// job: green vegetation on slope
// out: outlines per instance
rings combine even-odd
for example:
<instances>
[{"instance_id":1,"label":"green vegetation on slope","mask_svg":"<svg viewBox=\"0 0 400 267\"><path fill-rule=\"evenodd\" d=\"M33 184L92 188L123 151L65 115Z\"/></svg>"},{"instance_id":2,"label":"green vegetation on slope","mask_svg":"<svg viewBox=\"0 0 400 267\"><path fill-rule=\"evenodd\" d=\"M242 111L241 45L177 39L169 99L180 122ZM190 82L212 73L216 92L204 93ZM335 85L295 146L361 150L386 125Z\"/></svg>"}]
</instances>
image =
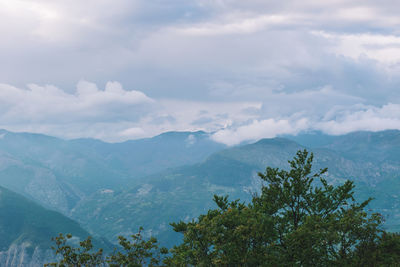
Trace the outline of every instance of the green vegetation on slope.
<instances>
[{"instance_id":1,"label":"green vegetation on slope","mask_svg":"<svg viewBox=\"0 0 400 267\"><path fill-rule=\"evenodd\" d=\"M68 214L80 200L102 190L117 190L131 186L136 185L141 177L169 168L195 163L204 159L212 153L226 147L223 145L212 141L207 133L201 132L170 132L152 138L116 143L106 143L98 140L90 139L64 140L39 134L21 133L13 133L0 129L0 185L33 199L45 206Z\"/></svg>"},{"instance_id":2,"label":"green vegetation on slope","mask_svg":"<svg viewBox=\"0 0 400 267\"><path fill-rule=\"evenodd\" d=\"M188 222L172 223L174 230L184 235L183 242L171 249L169 256L165 257L162 264L156 255L167 252L163 249L159 250L156 240L152 237L147 241L143 240L140 233L132 236L133 242L127 241L125 237L120 237L120 243L125 250L105 259L98 258L100 252L87 252L90 247L90 239L80 244L85 253L80 253L78 248L65 247L65 240L62 235L56 240L58 248L55 253L62 255L60 263L70 266L96 266L105 262L111 263L111 266L186 266L396 266L400 261L400 235L388 233L381 230L382 216L376 213L369 213L365 210L371 199L358 203L354 198L354 183L350 181L335 186L328 183L324 177L327 172L326 168L313 173L312 163L314 154L299 150L293 160L289 161L290 170L267 167L265 173L257 173L264 182L259 194L253 196L249 204L242 203L240 200L228 201L228 196L213 196L217 207Z\"/></svg>"},{"instance_id":3,"label":"green vegetation on slope","mask_svg":"<svg viewBox=\"0 0 400 267\"><path fill-rule=\"evenodd\" d=\"M282 138L262 139L253 144L230 148L213 154L203 162L194 165L172 169L150 176L142 180L142 184L116 192L99 192L79 204L72 214L75 219L81 222L84 226L92 231L105 236L110 240L115 240L118 235L125 235L134 233L139 226L143 226L147 231L146 235L156 235L162 243L169 246L177 243L180 239L167 225L172 220L189 220L216 206L211 200L214 194L224 195L228 194L233 198L239 198L245 201L250 201L252 194L259 191L261 181L257 176L257 171L267 166L287 168L287 159L304 147L293 141ZM396 230L400 224L400 183L399 175L400 159L388 163L377 160L369 160L367 155L362 161L357 157L351 157L332 147L312 148L315 155L314 169L328 167L329 171L326 175L327 180L333 184L340 184L347 180L352 180L357 185L355 193L358 199L376 198L373 202L369 204L369 208L384 215L386 221L385 226L390 230ZM383 140L375 143L388 143L396 139L392 137L393 132L383 132L376 137ZM349 137L355 142L366 143L368 139L367 134L365 139ZM382 147L383 152L386 149L400 150L394 143L391 147ZM368 153L363 150L357 154L361 156ZM396 131L396 135L400 136L400 131ZM388 141L384 141L389 133Z\"/></svg>"},{"instance_id":4,"label":"green vegetation on slope","mask_svg":"<svg viewBox=\"0 0 400 267\"><path fill-rule=\"evenodd\" d=\"M165 262L172 266L331 266L372 266L397 264L400 260L400 235L389 234L379 229L382 222L381 214L368 214L365 209L371 199L358 204L354 199L354 183L349 181L337 186L330 185L324 177L328 169L322 169L312 174L313 155L304 150L297 153L293 160L289 161L290 170L267 167L265 173L258 174L265 183L261 189L261 193L254 196L248 205L237 200L229 202L227 197L213 197L218 207L190 222L173 223L174 230L184 234L184 242L171 250L172 256Z\"/></svg>"},{"instance_id":5,"label":"green vegetation on slope","mask_svg":"<svg viewBox=\"0 0 400 267\"><path fill-rule=\"evenodd\" d=\"M13 244L17 245L26 242L31 244L31 248L39 247L43 249L49 249L51 244L51 238L62 232L72 233L74 237L76 237L82 240L88 237L89 233L82 229L78 223L68 218L57 212L45 209L32 201L2 187L0 187L0 251L5 251ZM108 248L109 244L96 240L96 245Z\"/></svg>"}]
</instances>

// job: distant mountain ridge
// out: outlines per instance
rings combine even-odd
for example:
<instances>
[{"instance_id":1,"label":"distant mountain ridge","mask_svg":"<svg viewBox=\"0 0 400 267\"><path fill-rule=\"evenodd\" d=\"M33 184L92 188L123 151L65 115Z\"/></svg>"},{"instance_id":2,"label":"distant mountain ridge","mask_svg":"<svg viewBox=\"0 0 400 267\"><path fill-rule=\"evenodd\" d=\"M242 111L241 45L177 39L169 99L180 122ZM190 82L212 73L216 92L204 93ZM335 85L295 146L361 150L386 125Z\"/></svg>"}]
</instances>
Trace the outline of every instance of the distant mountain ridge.
<instances>
[{"instance_id":1,"label":"distant mountain ridge","mask_svg":"<svg viewBox=\"0 0 400 267\"><path fill-rule=\"evenodd\" d=\"M117 190L136 183L139 178L165 169L195 163L202 160L212 153L226 147L223 145L212 141L207 133L201 132L177 132L165 133L156 137L119 143L106 143L99 140L88 139L65 140L40 134L16 133L0 130L0 185L36 200L46 207L55 209L67 214L83 199L100 190Z\"/></svg>"},{"instance_id":2,"label":"distant mountain ridge","mask_svg":"<svg viewBox=\"0 0 400 267\"><path fill-rule=\"evenodd\" d=\"M357 133L338 137L334 137L321 147L306 147L286 138L263 139L253 144L230 148L214 153L201 163L169 170L150 176L140 185L120 191L108 194L100 193L81 203L72 215L88 228L109 238L119 234L129 233L141 225L169 244L173 244L180 237L173 233L168 223L182 219L187 220L207 211L213 204L211 200L213 194L223 195L228 194L233 199L239 198L243 200L248 200L251 194L257 191L260 185L260 181L257 176L257 172L263 172L266 166L288 168L287 161L293 157L297 150L306 148L315 153L313 168L318 169L328 167L327 179L332 183L343 183L346 179L354 180L357 186L356 194L360 201L364 200L371 196L377 199L370 205L372 209L385 215L387 219L386 227L395 231L400 223L400 157L395 157L400 151L397 141L400 136L400 131L389 131L378 133ZM377 155L384 155L388 160L379 160L369 156L367 152L370 148ZM353 148L340 148L348 142L353 143ZM382 146L380 144L392 142L394 145Z\"/></svg>"},{"instance_id":3,"label":"distant mountain ridge","mask_svg":"<svg viewBox=\"0 0 400 267\"><path fill-rule=\"evenodd\" d=\"M136 232L140 226L145 227L145 236L156 235L166 244L172 245L180 238L174 234L168 224L179 219L189 220L213 207L212 194L229 195L231 199L239 198L245 201L260 188L260 181L257 176L257 172L263 172L266 166L288 168L287 161L293 157L297 150L306 148L315 153L314 169L329 167L327 178L332 183L341 183L348 179L354 180L357 185L357 195L361 201L372 195L376 200L371 203L371 209L382 213L387 217L386 227L400 230L400 130L376 132L358 132L340 136L330 136L319 133L300 134L294 137L289 136L260 140L252 144L230 147L214 142L206 132L172 132L162 134L156 137L113 144L91 139L64 140L43 135L0 131L0 186L6 187L38 202L47 207L60 211L74 219L91 232L105 237L114 242L117 235L121 234L126 236Z\"/></svg>"}]
</instances>

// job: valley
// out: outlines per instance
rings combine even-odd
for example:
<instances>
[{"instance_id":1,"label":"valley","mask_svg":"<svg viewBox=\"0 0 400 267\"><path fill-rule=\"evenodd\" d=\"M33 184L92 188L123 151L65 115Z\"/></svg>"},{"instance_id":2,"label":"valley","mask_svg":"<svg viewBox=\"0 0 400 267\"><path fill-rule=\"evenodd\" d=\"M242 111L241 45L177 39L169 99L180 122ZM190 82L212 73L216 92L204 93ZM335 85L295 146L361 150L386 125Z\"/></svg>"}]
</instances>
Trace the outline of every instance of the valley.
<instances>
[{"instance_id":1,"label":"valley","mask_svg":"<svg viewBox=\"0 0 400 267\"><path fill-rule=\"evenodd\" d=\"M340 184L349 179L356 183L356 198L361 201L373 196L369 209L384 215L386 221L384 227L390 231L399 231L400 224L400 131L391 130L380 132L356 132L341 136L329 136L319 133L311 133L260 140L254 143L228 147L213 141L206 132L170 132L153 138L121 143L107 143L92 139L64 140L37 134L3 132L0 141L0 186L6 188L1 191L12 195L11 190L25 197L28 204L21 204L18 209L2 199L0 203L0 211L17 210L25 205L39 205L61 213L73 220L71 224L82 230L74 230L82 237L90 234L99 239L104 238L115 244L119 235L127 236L137 232L140 226L144 226L144 237L156 236L163 245L170 247L179 242L181 236L173 231L169 223L182 220L187 222L215 206L212 200L213 195L229 195L230 200L239 199L247 202L252 195L258 193L261 183L257 173L264 172L266 166L288 168L287 160L293 157L296 151L306 149L314 153L314 169L328 168L327 179L331 184ZM15 235L10 237L6 243L2 244L0 260L15 246L27 239L34 248L50 246L49 240L59 232L72 232L72 228L59 228L60 221L48 217L46 229L54 229L43 232L35 227L29 230L34 236L25 236L26 228L18 228ZM6 228L17 215L2 215L3 221L0 231L9 232ZM37 232L42 233L39 239L35 236ZM34 215L24 213L27 218Z\"/></svg>"}]
</instances>

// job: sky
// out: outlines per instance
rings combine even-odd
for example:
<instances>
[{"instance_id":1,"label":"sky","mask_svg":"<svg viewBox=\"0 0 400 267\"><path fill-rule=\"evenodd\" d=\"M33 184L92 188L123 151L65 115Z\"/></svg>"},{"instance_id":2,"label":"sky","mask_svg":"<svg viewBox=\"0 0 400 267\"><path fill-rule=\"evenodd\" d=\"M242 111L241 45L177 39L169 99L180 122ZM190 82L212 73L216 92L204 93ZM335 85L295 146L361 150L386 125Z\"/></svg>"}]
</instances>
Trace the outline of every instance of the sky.
<instances>
[{"instance_id":1,"label":"sky","mask_svg":"<svg viewBox=\"0 0 400 267\"><path fill-rule=\"evenodd\" d=\"M150 137L166 131L190 131L203 130L211 133L214 140L230 145L285 134L316 131L337 135L360 130L377 131L400 128L400 2L392 0L366 0L360 1L324 0L280 1L258 0L66 0L0 0L0 127L8 130L42 133L67 139L89 137L111 142Z\"/></svg>"}]
</instances>

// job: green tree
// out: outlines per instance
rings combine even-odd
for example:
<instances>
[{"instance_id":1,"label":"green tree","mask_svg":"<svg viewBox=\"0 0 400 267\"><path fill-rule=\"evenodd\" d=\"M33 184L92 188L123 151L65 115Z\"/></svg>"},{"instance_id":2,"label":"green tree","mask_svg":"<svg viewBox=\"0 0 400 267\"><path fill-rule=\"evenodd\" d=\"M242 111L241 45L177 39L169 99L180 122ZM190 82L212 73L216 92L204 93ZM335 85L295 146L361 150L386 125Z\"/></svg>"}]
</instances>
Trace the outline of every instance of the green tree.
<instances>
[{"instance_id":1,"label":"green tree","mask_svg":"<svg viewBox=\"0 0 400 267\"><path fill-rule=\"evenodd\" d=\"M167 248L159 248L157 238L151 237L147 240L145 240L142 234L143 228L140 228L138 233L131 235L132 241L122 236L118 236L120 248L115 248L113 254L105 256L102 249L94 250L91 237L79 243L79 247L72 246L71 241L72 235L70 234L65 235L61 234L53 239L56 245L53 249L56 255L60 257L60 261L46 264L44 266L71 267L78 267L83 266L87 267L102 266L120 266L129 267L148 266L152 267L157 266L162 266L162 255L168 253Z\"/></svg>"},{"instance_id":2,"label":"green tree","mask_svg":"<svg viewBox=\"0 0 400 267\"><path fill-rule=\"evenodd\" d=\"M93 246L91 237L89 237L85 240L80 242L80 246L76 247L72 246L70 240L73 236L70 234L62 235L64 234L59 234L59 236L52 239L55 242L56 246L52 248L57 256L61 256L60 262L56 262L45 264L45 266L60 266L58 267L74 266L78 267L82 266L91 267L98 266L104 263L103 254L103 249L100 249L97 251L92 252Z\"/></svg>"},{"instance_id":3,"label":"green tree","mask_svg":"<svg viewBox=\"0 0 400 267\"><path fill-rule=\"evenodd\" d=\"M132 240L131 242L126 238L122 236L118 236L119 242L123 249L122 251L115 251L111 256L107 257L106 262L111 266L127 266L131 267L150 266L160 266L162 254L167 254L168 250L165 248L159 248L158 243L156 238L150 237L147 241L143 239L142 233L143 229L141 226L138 233L131 236Z\"/></svg>"},{"instance_id":4,"label":"green tree","mask_svg":"<svg viewBox=\"0 0 400 267\"><path fill-rule=\"evenodd\" d=\"M214 196L214 200L218 207L190 222L172 223L174 230L183 234L183 243L171 249L172 255L165 262L170 265L185 266L189 265L200 266L336 266L363 266L381 263L383 258L391 264L398 258L390 256L400 252L398 245L398 235L388 236L379 227L383 221L379 214L368 214L365 209L371 199L358 204L354 198L354 184L350 180L339 186L330 185L323 176L327 169L322 169L312 174L313 155L304 150L297 153L293 160L289 161L290 171L267 167L265 173L258 173L264 184L259 195L255 195L249 204L240 203L238 200L229 202L227 197Z\"/></svg>"},{"instance_id":5,"label":"green tree","mask_svg":"<svg viewBox=\"0 0 400 267\"><path fill-rule=\"evenodd\" d=\"M293 160L289 161L290 170L267 167L264 173L258 173L263 182L260 194L254 195L251 202L246 205L239 200L229 201L227 196L213 196L217 207L189 222L171 223L175 231L183 234L183 242L170 250L170 256L162 259L162 255L169 252L164 248L159 248L157 240L153 238L145 240L142 235L142 228L129 240L124 237L119 237L120 250L114 250L114 254L104 257L102 250L94 251L90 238L80 243L80 248L71 247L67 242L71 235L59 236L54 239L56 243L55 252L62 257L59 262L47 264L51 266L97 266L101 265L118 266L198 266L399 266L400 258L400 235L381 230L382 218L378 213L369 213L365 210L371 199L359 203L354 200L354 184L350 180L341 185L330 185L324 177L327 168L314 172L312 168L313 154L299 150Z\"/></svg>"}]
</instances>

